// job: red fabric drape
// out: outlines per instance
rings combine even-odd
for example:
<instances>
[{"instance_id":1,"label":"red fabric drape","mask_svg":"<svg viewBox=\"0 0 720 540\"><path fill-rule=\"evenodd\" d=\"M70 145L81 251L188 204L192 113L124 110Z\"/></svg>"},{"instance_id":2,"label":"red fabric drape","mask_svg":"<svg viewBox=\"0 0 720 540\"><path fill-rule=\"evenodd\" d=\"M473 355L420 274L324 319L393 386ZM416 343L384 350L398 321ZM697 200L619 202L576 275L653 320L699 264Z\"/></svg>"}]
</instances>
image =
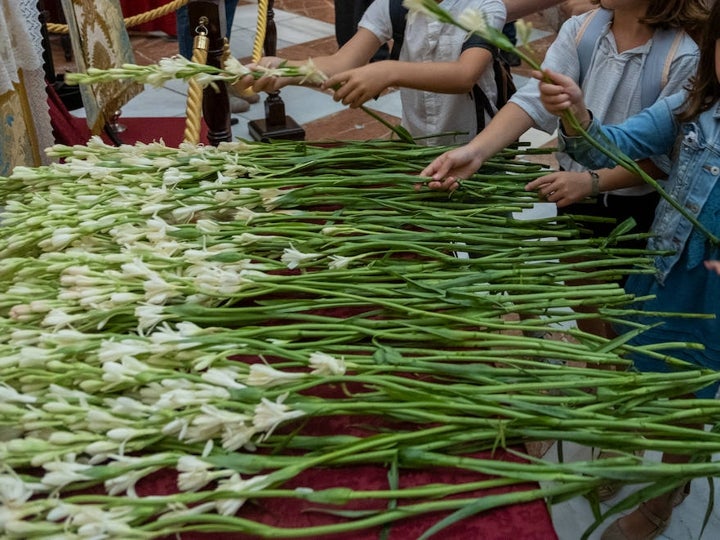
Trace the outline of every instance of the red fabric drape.
<instances>
[{"instance_id":1,"label":"red fabric drape","mask_svg":"<svg viewBox=\"0 0 720 540\"><path fill-rule=\"evenodd\" d=\"M127 129L118 135L123 143L132 144L138 142L149 143L162 140L168 147L177 147L183 140L185 125L185 117L126 118L121 117L120 121ZM84 118L76 117L69 112L53 87L48 84L47 89L51 121L55 143L70 145L84 145L92 135ZM201 122L200 141L207 141L207 125ZM111 144L110 140L104 132L102 136L106 143Z\"/></svg>"},{"instance_id":2,"label":"red fabric drape","mask_svg":"<svg viewBox=\"0 0 720 540\"><path fill-rule=\"evenodd\" d=\"M48 101L52 128L55 142L59 144L72 145L81 145L86 143L91 135L90 131L84 118L79 118L74 116L69 112L52 85L47 85Z\"/></svg>"},{"instance_id":3,"label":"red fabric drape","mask_svg":"<svg viewBox=\"0 0 720 540\"><path fill-rule=\"evenodd\" d=\"M157 31L162 31L172 36L176 36L176 19L174 13L172 13L156 19L152 21L128 28L129 31L138 31L142 32ZM140 14L162 6L168 3L169 0L120 0L123 16L128 17Z\"/></svg>"}]
</instances>

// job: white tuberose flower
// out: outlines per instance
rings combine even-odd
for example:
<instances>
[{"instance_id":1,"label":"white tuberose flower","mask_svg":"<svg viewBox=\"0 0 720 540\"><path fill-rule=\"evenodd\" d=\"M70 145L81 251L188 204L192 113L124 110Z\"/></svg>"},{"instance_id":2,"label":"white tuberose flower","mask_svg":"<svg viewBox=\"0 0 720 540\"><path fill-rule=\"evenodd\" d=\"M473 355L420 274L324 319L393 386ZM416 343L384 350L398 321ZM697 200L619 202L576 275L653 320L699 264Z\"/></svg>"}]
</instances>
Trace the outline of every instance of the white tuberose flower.
<instances>
[{"instance_id":1,"label":"white tuberose flower","mask_svg":"<svg viewBox=\"0 0 720 540\"><path fill-rule=\"evenodd\" d=\"M289 269L294 269L299 267L302 263L321 257L321 254L315 253L304 253L298 250L290 243L290 248L285 248L282 256L281 261L286 264Z\"/></svg>"},{"instance_id":2,"label":"white tuberose flower","mask_svg":"<svg viewBox=\"0 0 720 540\"><path fill-rule=\"evenodd\" d=\"M182 491L197 491L215 479L233 475L234 471L223 469L213 471L214 465L191 455L186 455L179 458L176 467L179 473L178 478L178 488Z\"/></svg>"},{"instance_id":3,"label":"white tuberose flower","mask_svg":"<svg viewBox=\"0 0 720 540\"><path fill-rule=\"evenodd\" d=\"M92 479L88 476L81 473L93 467L89 465L68 461L52 461L42 465L47 471L41 480L43 485L49 488L62 488L75 482L82 482Z\"/></svg>"},{"instance_id":4,"label":"white tuberose flower","mask_svg":"<svg viewBox=\"0 0 720 540\"><path fill-rule=\"evenodd\" d=\"M0 477L0 506L4 506L10 508L21 506L33 496L33 489L22 480L13 474L2 474Z\"/></svg>"},{"instance_id":5,"label":"white tuberose flower","mask_svg":"<svg viewBox=\"0 0 720 540\"><path fill-rule=\"evenodd\" d=\"M485 16L482 12L472 8L466 8L460 15L458 18L459 25L470 32L478 35L482 37L487 37L488 33L488 24Z\"/></svg>"},{"instance_id":6,"label":"white tuberose flower","mask_svg":"<svg viewBox=\"0 0 720 540\"><path fill-rule=\"evenodd\" d=\"M224 60L223 64L223 68L227 71L239 78L252 72L249 69L241 63L232 55L228 55L228 57Z\"/></svg>"},{"instance_id":7,"label":"white tuberose flower","mask_svg":"<svg viewBox=\"0 0 720 540\"><path fill-rule=\"evenodd\" d=\"M0 403L8 403L12 402L23 403L32 403L38 400L36 397L27 395L19 392L14 388L4 383L0 383Z\"/></svg>"},{"instance_id":8,"label":"white tuberose flower","mask_svg":"<svg viewBox=\"0 0 720 540\"><path fill-rule=\"evenodd\" d=\"M253 425L257 431L266 432L262 439L263 440L269 437L276 428L283 422L304 416L306 412L299 410L292 410L282 402L287 398L288 394L286 393L277 398L277 402L273 402L263 397L260 404L255 407L255 415L253 419Z\"/></svg>"},{"instance_id":9,"label":"white tuberose flower","mask_svg":"<svg viewBox=\"0 0 720 540\"><path fill-rule=\"evenodd\" d=\"M148 75L146 82L156 87L162 86L164 82L175 78L180 71L187 69L190 63L187 59L179 55L168 58L162 58L157 65L157 71Z\"/></svg>"},{"instance_id":10,"label":"white tuberose flower","mask_svg":"<svg viewBox=\"0 0 720 540\"><path fill-rule=\"evenodd\" d=\"M522 19L520 19L515 22L518 40L521 44L527 46L530 41L531 34L533 29L532 23L527 22Z\"/></svg>"},{"instance_id":11,"label":"white tuberose flower","mask_svg":"<svg viewBox=\"0 0 720 540\"><path fill-rule=\"evenodd\" d=\"M319 352L315 352L310 355L309 364L313 369L311 374L318 375L344 375L346 371L346 366L343 359L338 359L325 353Z\"/></svg>"},{"instance_id":12,"label":"white tuberose flower","mask_svg":"<svg viewBox=\"0 0 720 540\"><path fill-rule=\"evenodd\" d=\"M238 374L236 370L229 368L211 368L201 375L202 379L211 384L228 388L239 389L245 388L246 386L237 382Z\"/></svg>"},{"instance_id":13,"label":"white tuberose flower","mask_svg":"<svg viewBox=\"0 0 720 540\"><path fill-rule=\"evenodd\" d=\"M268 475L257 475L248 479L243 480L239 474L235 473L230 478L221 480L218 483L217 492L230 491L230 492L257 491L264 489L270 484L268 480ZM215 504L219 513L226 516L235 515L245 502L246 498L231 497L231 498L218 500Z\"/></svg>"},{"instance_id":14,"label":"white tuberose flower","mask_svg":"<svg viewBox=\"0 0 720 540\"><path fill-rule=\"evenodd\" d=\"M299 379L307 376L303 373L291 372L283 372L265 364L252 364L250 368L250 372L245 382L251 386L255 386L268 387L285 383L286 382Z\"/></svg>"},{"instance_id":15,"label":"white tuberose flower","mask_svg":"<svg viewBox=\"0 0 720 540\"><path fill-rule=\"evenodd\" d=\"M135 316L138 320L138 324L137 329L139 334L143 335L144 332L153 328L163 321L168 316L164 313L163 306L159 305L138 305L135 309Z\"/></svg>"},{"instance_id":16,"label":"white tuberose flower","mask_svg":"<svg viewBox=\"0 0 720 540\"><path fill-rule=\"evenodd\" d=\"M303 65L298 66L298 70L303 76L300 82L301 85L306 83L315 84L320 84L329 78L321 71L316 66L312 59L308 59Z\"/></svg>"}]
</instances>

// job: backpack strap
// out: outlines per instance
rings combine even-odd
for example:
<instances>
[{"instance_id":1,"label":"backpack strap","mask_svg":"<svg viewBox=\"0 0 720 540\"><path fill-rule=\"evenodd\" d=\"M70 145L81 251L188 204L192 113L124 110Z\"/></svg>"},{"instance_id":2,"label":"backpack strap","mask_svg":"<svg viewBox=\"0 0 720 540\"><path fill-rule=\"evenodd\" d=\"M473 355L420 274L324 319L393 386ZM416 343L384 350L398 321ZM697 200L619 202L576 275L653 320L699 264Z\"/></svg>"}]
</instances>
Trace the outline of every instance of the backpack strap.
<instances>
[{"instance_id":1,"label":"backpack strap","mask_svg":"<svg viewBox=\"0 0 720 540\"><path fill-rule=\"evenodd\" d=\"M601 8L590 12L580 27L576 39L576 44L580 67L578 85L582 87L583 80L588 70L595 50L603 29L612 19L614 12Z\"/></svg>"},{"instance_id":2,"label":"backpack strap","mask_svg":"<svg viewBox=\"0 0 720 540\"><path fill-rule=\"evenodd\" d=\"M673 60L683 38L684 31L680 29L657 29L653 35L651 47L644 62L641 80L641 106L645 109L655 102L668 81L670 68ZM612 20L612 11L601 8L591 12L583 22L576 37L576 43L580 67L579 79L578 83L581 87L586 75L603 28Z\"/></svg>"},{"instance_id":3,"label":"backpack strap","mask_svg":"<svg viewBox=\"0 0 720 540\"><path fill-rule=\"evenodd\" d=\"M409 9L403 6L403 0L389 0L389 12L392 30L393 44L389 58L392 60L398 60L401 48L403 44L406 25L406 17Z\"/></svg>"},{"instance_id":4,"label":"backpack strap","mask_svg":"<svg viewBox=\"0 0 720 540\"><path fill-rule=\"evenodd\" d=\"M645 59L642 76L641 99L642 108L647 108L656 101L669 79L669 73L671 65L684 34L682 29L657 29L653 35L651 47Z\"/></svg>"}]
</instances>

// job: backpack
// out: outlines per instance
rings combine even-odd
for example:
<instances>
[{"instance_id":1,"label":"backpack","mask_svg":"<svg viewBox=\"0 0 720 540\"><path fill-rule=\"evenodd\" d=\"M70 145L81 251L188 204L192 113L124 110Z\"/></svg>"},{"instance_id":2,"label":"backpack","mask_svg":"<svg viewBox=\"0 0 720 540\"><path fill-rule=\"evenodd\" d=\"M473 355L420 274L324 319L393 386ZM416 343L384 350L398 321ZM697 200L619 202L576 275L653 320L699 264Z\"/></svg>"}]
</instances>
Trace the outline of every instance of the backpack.
<instances>
[{"instance_id":1,"label":"backpack","mask_svg":"<svg viewBox=\"0 0 720 540\"><path fill-rule=\"evenodd\" d=\"M683 29L658 29L654 32L651 47L645 60L641 77L641 102L642 108L646 108L656 102L668 80L671 64L684 34ZM579 86L581 86L589 68L592 58L603 29L611 21L613 16L612 11L600 8L594 11L583 22L576 37L576 43L580 67Z\"/></svg>"},{"instance_id":2,"label":"backpack","mask_svg":"<svg viewBox=\"0 0 720 540\"><path fill-rule=\"evenodd\" d=\"M489 99L479 85L475 84L472 90L476 110L477 128L478 133L485 127L485 113L491 118L495 116L495 111L501 109L516 91L516 86L513 80L511 69L508 63L501 57L497 48L493 47L492 52L492 63L497 93L494 111ZM402 5L402 0L389 0L389 8L393 39L393 44L389 58L397 61L403 44L406 25L406 16L409 10Z\"/></svg>"}]
</instances>

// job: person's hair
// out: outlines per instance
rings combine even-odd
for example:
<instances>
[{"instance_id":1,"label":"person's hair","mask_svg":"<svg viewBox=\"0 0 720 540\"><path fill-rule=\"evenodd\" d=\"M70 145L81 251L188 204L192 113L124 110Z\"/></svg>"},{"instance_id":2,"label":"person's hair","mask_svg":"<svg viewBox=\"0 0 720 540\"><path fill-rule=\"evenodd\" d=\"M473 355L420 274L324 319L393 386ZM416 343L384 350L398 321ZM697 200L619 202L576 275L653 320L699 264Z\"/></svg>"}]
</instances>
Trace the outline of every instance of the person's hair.
<instances>
[{"instance_id":1,"label":"person's hair","mask_svg":"<svg viewBox=\"0 0 720 540\"><path fill-rule=\"evenodd\" d=\"M720 84L716 70L716 44L720 36L720 1L715 0L712 7L700 41L700 57L696 74L691 80L686 108L678 114L678 120L682 122L691 120L701 113L707 110L720 99Z\"/></svg>"},{"instance_id":2,"label":"person's hair","mask_svg":"<svg viewBox=\"0 0 720 540\"><path fill-rule=\"evenodd\" d=\"M642 22L654 28L682 28L697 41L707 21L708 13L708 0L650 0ZM601 5L601 0L591 0L591 4Z\"/></svg>"},{"instance_id":3,"label":"person's hair","mask_svg":"<svg viewBox=\"0 0 720 540\"><path fill-rule=\"evenodd\" d=\"M670 28L682 28L697 41L698 40L708 21L708 9L706 0L650 0L643 22L653 27Z\"/></svg>"}]
</instances>

